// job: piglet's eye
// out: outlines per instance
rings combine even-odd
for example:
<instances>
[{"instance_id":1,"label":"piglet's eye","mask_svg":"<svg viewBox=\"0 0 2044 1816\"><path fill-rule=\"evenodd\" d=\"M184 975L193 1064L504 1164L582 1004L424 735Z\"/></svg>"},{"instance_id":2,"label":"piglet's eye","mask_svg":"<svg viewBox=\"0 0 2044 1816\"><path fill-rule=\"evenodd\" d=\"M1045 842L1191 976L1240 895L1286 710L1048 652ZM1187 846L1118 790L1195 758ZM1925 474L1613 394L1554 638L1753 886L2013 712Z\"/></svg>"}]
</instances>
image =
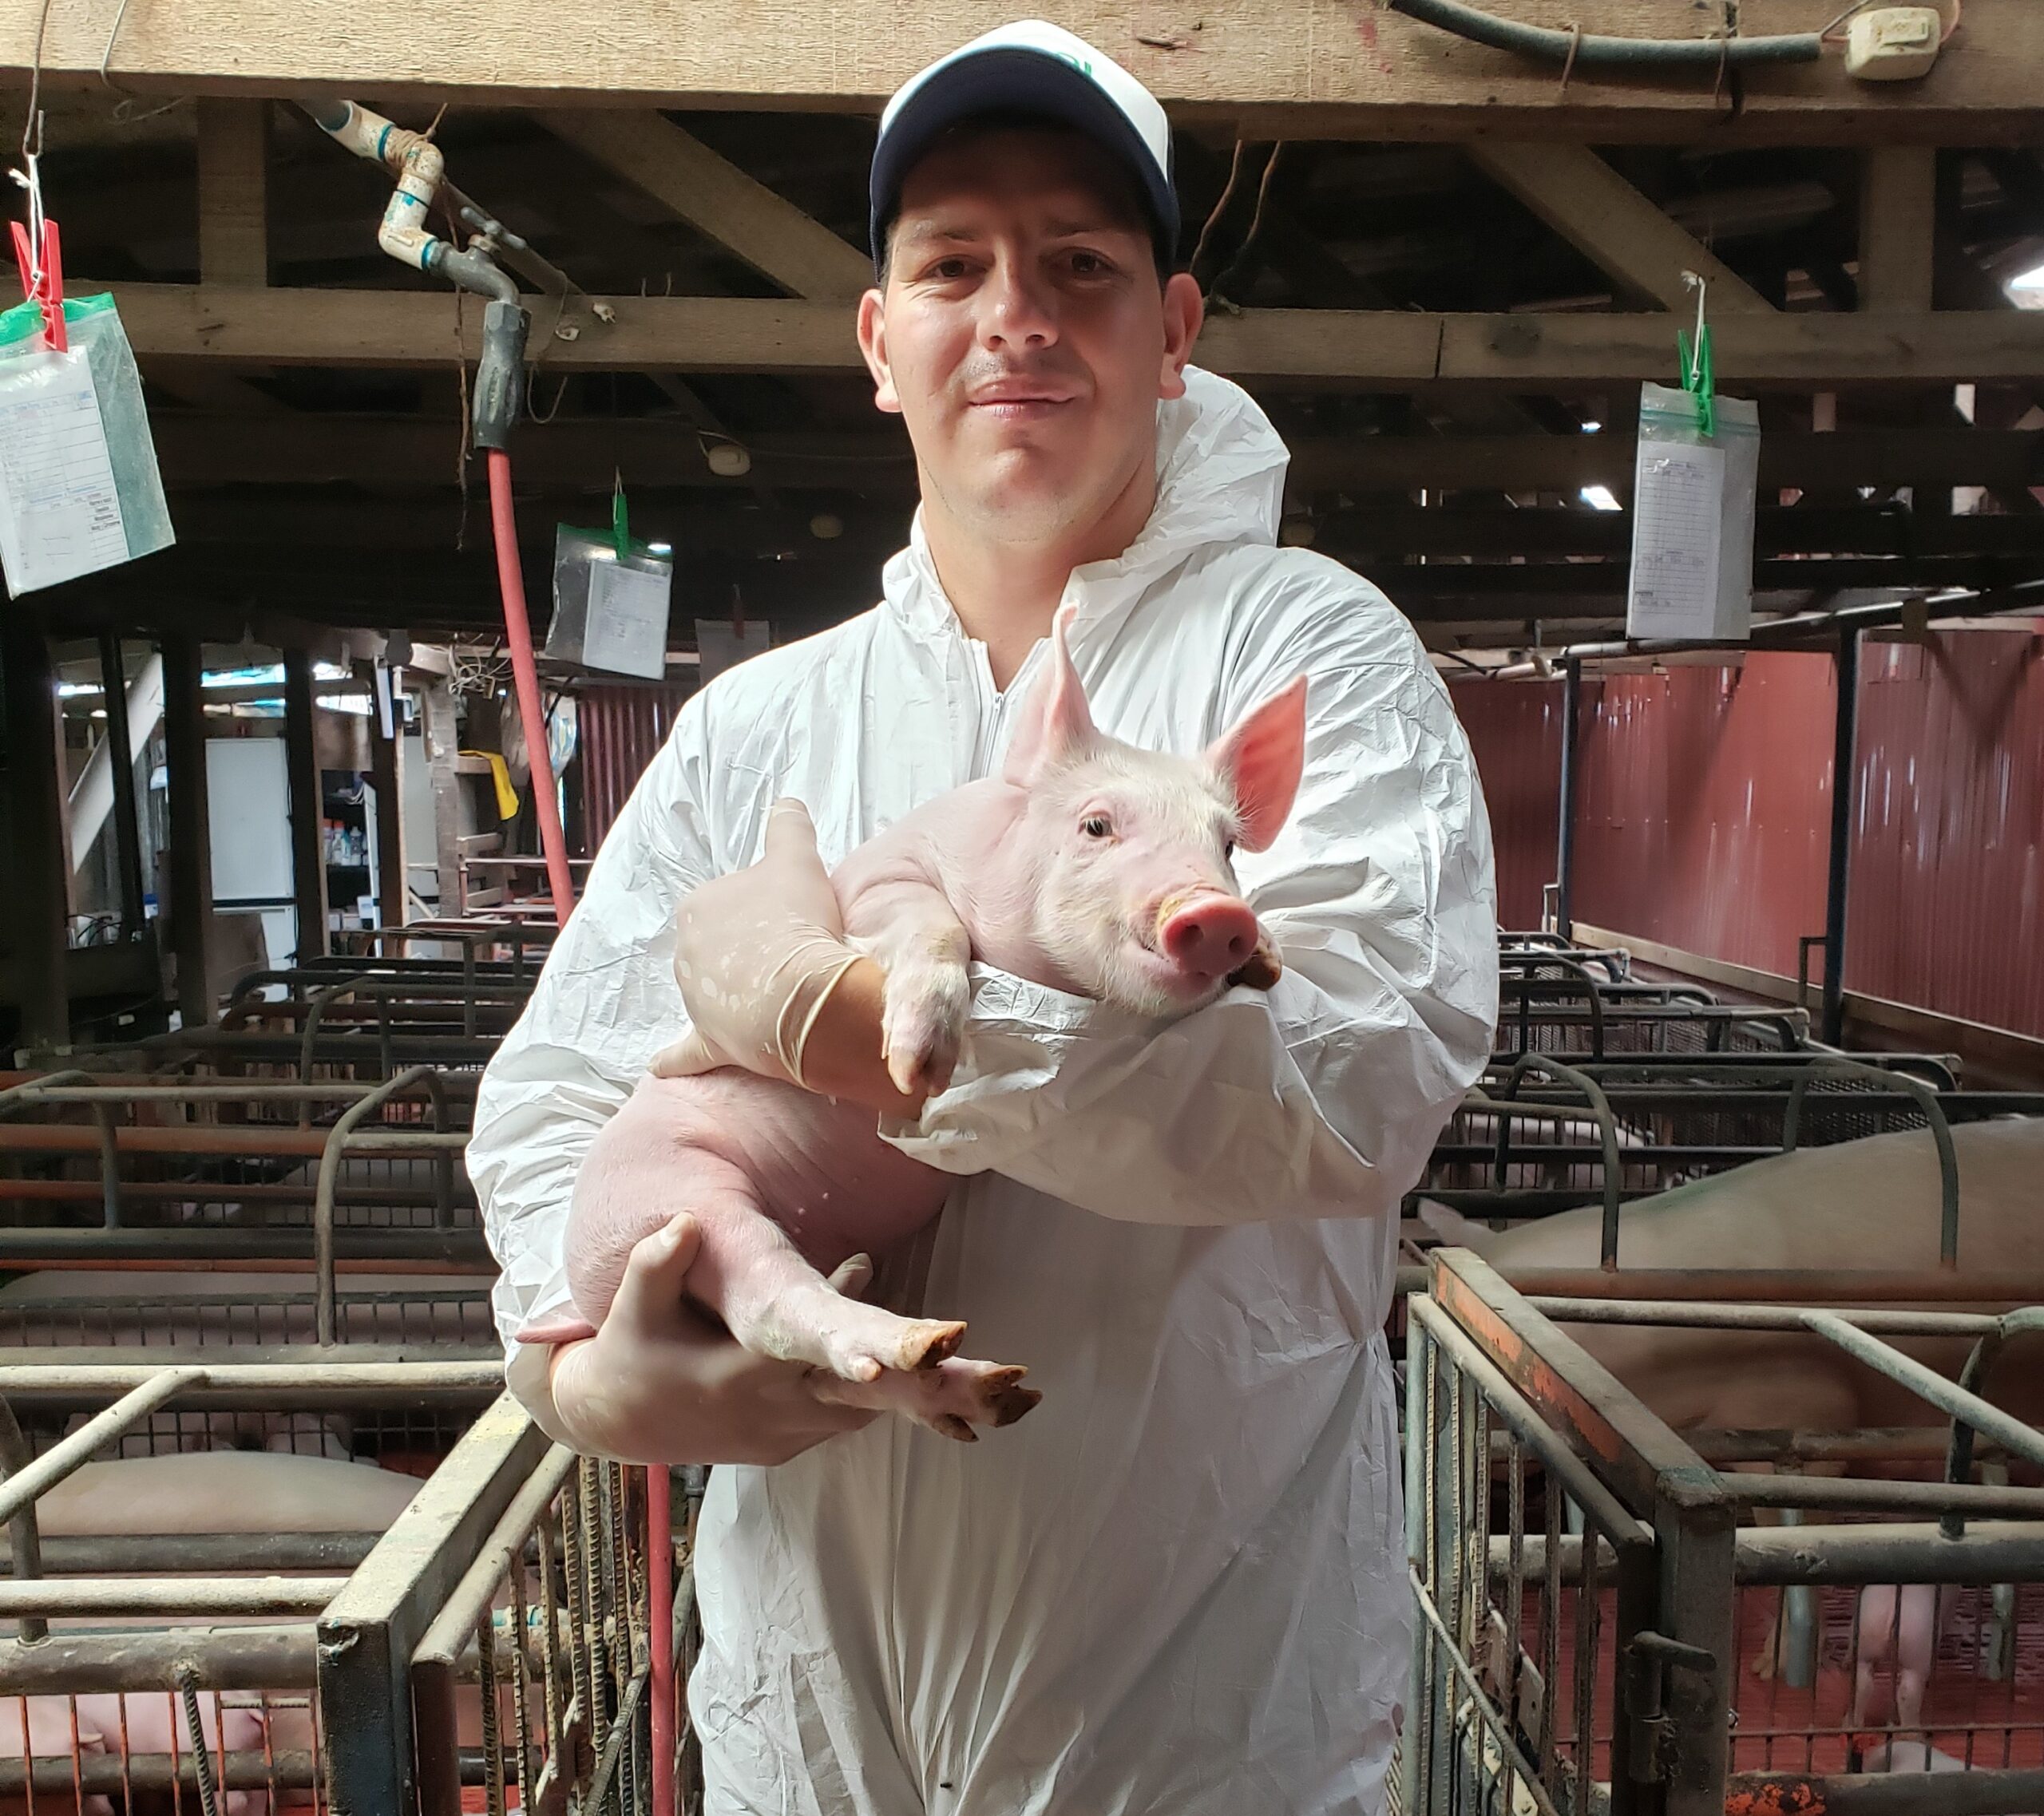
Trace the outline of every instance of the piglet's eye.
<instances>
[{"instance_id":1,"label":"piglet's eye","mask_svg":"<svg viewBox=\"0 0 2044 1816\"><path fill-rule=\"evenodd\" d=\"M1106 815L1090 815L1082 821L1080 829L1088 838L1103 839L1111 836L1112 829L1111 821Z\"/></svg>"},{"instance_id":2,"label":"piglet's eye","mask_svg":"<svg viewBox=\"0 0 2044 1816\"><path fill-rule=\"evenodd\" d=\"M1231 838L1224 841L1223 850L1224 860L1231 860L1237 849L1236 841Z\"/></svg>"}]
</instances>

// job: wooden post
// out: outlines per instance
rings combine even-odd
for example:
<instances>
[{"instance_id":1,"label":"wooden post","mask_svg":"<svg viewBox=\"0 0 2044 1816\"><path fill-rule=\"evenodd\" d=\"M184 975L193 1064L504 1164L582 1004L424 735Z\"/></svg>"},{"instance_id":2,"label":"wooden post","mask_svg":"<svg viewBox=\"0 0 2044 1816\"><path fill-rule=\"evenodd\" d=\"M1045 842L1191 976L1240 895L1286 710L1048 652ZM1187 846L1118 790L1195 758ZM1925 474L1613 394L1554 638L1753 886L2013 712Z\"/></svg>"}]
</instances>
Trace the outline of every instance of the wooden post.
<instances>
[{"instance_id":1,"label":"wooden post","mask_svg":"<svg viewBox=\"0 0 2044 1816\"><path fill-rule=\"evenodd\" d=\"M267 174L270 109L266 100L203 97L196 103L196 126L200 265L204 283L260 287L269 283Z\"/></svg>"},{"instance_id":2,"label":"wooden post","mask_svg":"<svg viewBox=\"0 0 2044 1816\"><path fill-rule=\"evenodd\" d=\"M323 789L316 750L312 658L307 651L299 649L285 651L285 723L295 904L298 931L295 959L301 966L329 951L329 906L323 837Z\"/></svg>"},{"instance_id":3,"label":"wooden post","mask_svg":"<svg viewBox=\"0 0 2044 1816\"><path fill-rule=\"evenodd\" d=\"M378 846L376 890L379 927L401 927L408 920L402 793L402 727L398 672L373 663L358 666L371 686L369 737ZM391 734L385 736L382 702L377 690L379 674L388 680Z\"/></svg>"},{"instance_id":4,"label":"wooden post","mask_svg":"<svg viewBox=\"0 0 2044 1816\"><path fill-rule=\"evenodd\" d=\"M1860 311L1885 313L1927 312L1932 305L1937 152L1928 146L1892 144L1874 147L1864 155L1859 243L1858 297Z\"/></svg>"},{"instance_id":5,"label":"wooden post","mask_svg":"<svg viewBox=\"0 0 2044 1816\"><path fill-rule=\"evenodd\" d=\"M460 912L459 805L461 785L458 768L459 738L455 698L447 679L440 676L431 682L422 696L426 716L425 739L431 777L434 813L434 849L439 916L453 917Z\"/></svg>"},{"instance_id":6,"label":"wooden post","mask_svg":"<svg viewBox=\"0 0 2044 1816\"><path fill-rule=\"evenodd\" d=\"M207 958L207 935L213 918L208 793L203 705L201 646L192 633L180 631L165 634L162 643L170 837L170 914L180 1011L185 1028L203 1027L212 1021L216 1007Z\"/></svg>"},{"instance_id":7,"label":"wooden post","mask_svg":"<svg viewBox=\"0 0 2044 1816\"><path fill-rule=\"evenodd\" d=\"M68 1051L70 1039L66 970L70 865L65 833L63 778L58 756L56 679L39 608L17 599L7 608L4 646L10 845L13 967L21 1015L21 1045L33 1048Z\"/></svg>"}]
</instances>

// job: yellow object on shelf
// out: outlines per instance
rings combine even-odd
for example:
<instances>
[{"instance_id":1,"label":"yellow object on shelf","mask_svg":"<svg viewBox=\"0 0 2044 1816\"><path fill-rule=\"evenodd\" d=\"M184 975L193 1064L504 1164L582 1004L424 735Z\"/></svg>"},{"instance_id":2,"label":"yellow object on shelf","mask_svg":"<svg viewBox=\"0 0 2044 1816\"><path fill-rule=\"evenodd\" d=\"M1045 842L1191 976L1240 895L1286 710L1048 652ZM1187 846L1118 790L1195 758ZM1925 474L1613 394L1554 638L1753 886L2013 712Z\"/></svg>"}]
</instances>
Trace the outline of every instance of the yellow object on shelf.
<instances>
[{"instance_id":1,"label":"yellow object on shelf","mask_svg":"<svg viewBox=\"0 0 2044 1816\"><path fill-rule=\"evenodd\" d=\"M500 818L508 822L516 817L520 808L520 794L512 783L507 766L502 756L498 753L473 750L461 750L460 755L481 758L489 764L496 794Z\"/></svg>"}]
</instances>

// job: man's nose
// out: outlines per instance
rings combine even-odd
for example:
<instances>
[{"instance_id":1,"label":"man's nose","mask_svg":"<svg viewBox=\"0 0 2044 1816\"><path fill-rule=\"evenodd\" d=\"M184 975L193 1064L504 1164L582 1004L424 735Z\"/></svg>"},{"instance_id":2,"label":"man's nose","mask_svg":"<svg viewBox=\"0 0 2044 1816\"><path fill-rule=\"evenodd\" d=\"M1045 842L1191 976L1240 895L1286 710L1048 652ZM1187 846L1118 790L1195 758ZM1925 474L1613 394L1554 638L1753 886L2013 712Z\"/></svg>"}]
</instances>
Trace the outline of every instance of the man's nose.
<instances>
[{"instance_id":1,"label":"man's nose","mask_svg":"<svg viewBox=\"0 0 2044 1816\"><path fill-rule=\"evenodd\" d=\"M1049 287L1029 261L1004 253L996 259L980 294L984 310L982 318L982 338L988 346L1048 346L1058 338L1058 328Z\"/></svg>"}]
</instances>

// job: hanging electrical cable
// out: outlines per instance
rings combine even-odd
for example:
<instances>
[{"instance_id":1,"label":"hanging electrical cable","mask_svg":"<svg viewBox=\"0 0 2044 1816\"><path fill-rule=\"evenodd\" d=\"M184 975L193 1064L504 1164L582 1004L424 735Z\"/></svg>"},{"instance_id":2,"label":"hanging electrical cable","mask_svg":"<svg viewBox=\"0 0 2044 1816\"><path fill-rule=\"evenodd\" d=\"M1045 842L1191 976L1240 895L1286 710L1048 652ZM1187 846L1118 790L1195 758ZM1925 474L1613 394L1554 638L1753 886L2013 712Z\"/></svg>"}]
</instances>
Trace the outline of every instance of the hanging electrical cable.
<instances>
[{"instance_id":1,"label":"hanging electrical cable","mask_svg":"<svg viewBox=\"0 0 2044 1816\"><path fill-rule=\"evenodd\" d=\"M1816 61L1824 53L1820 34L1816 32L1747 38L1638 38L1585 34L1537 26L1497 17L1456 0L1385 0L1389 9L1478 43L1579 69L1598 67L1721 69L1761 64Z\"/></svg>"}]
</instances>

